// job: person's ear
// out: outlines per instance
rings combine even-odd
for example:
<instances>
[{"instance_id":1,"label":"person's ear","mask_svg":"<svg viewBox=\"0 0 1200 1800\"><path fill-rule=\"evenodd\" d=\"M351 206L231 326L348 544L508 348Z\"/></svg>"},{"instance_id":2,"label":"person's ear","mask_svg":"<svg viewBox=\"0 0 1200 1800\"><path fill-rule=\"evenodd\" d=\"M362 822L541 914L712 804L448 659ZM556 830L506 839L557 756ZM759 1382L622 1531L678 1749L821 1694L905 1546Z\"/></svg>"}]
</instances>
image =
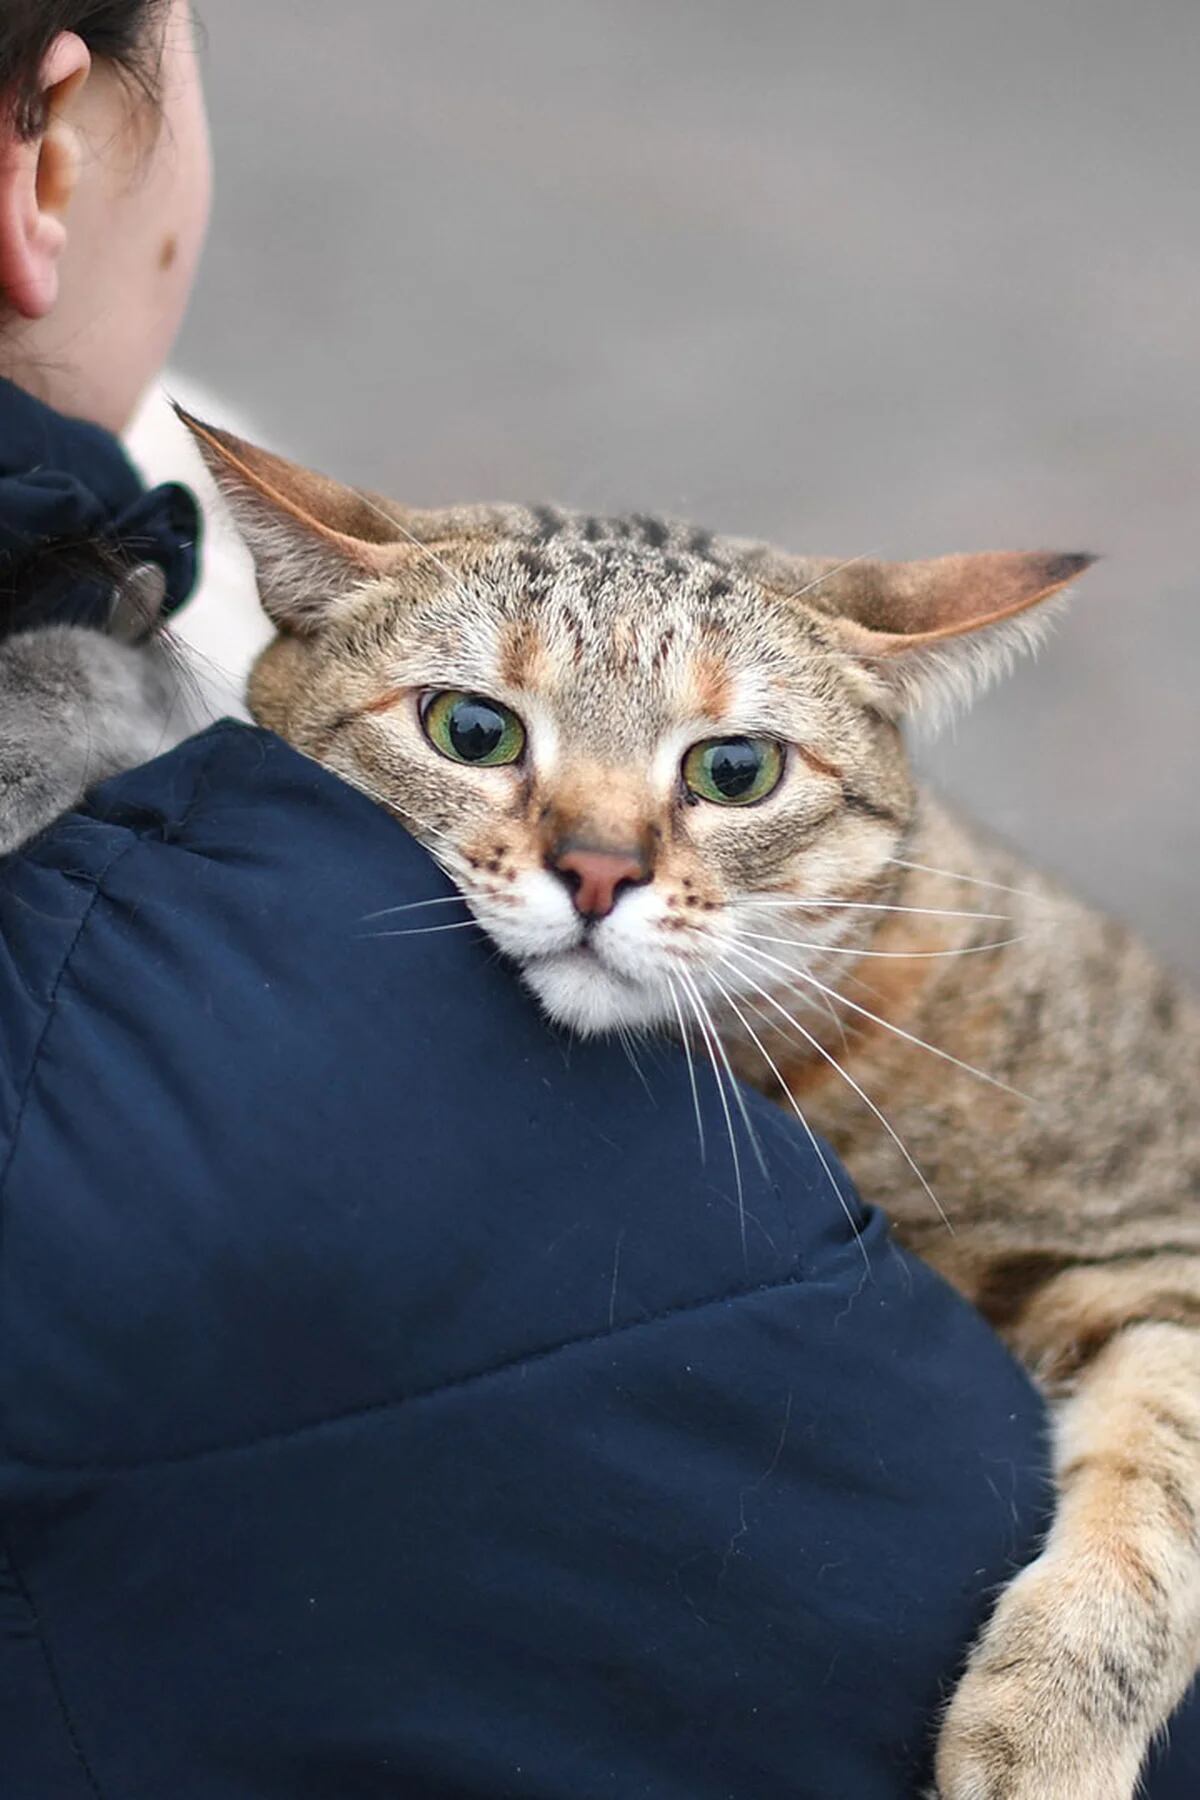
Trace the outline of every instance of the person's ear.
<instances>
[{"instance_id":1,"label":"person's ear","mask_svg":"<svg viewBox=\"0 0 1200 1800\"><path fill-rule=\"evenodd\" d=\"M54 40L42 62L39 79L42 120L36 133L27 140L14 135L6 142L0 137L0 294L24 319L40 319L52 310L58 298L59 263L67 240L66 216L79 179L82 155L78 134L65 116L69 100L87 80L92 61L86 45L76 33L63 32Z\"/></svg>"}]
</instances>

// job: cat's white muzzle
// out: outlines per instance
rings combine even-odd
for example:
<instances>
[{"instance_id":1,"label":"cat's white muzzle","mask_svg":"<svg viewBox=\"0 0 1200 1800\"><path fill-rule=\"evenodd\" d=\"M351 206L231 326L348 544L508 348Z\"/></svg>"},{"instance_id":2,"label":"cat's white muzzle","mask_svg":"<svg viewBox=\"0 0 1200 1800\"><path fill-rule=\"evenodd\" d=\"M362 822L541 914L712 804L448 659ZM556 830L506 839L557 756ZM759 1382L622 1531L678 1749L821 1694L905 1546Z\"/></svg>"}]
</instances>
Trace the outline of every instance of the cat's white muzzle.
<instances>
[{"instance_id":1,"label":"cat's white muzzle","mask_svg":"<svg viewBox=\"0 0 1200 1800\"><path fill-rule=\"evenodd\" d=\"M472 896L472 910L501 950L519 964L523 977L553 1020L584 1035L594 1035L622 1027L647 1029L673 1022L675 1015L668 978L669 954L661 933L664 905L652 887L639 887L622 895L609 915L589 926L580 919L560 881L539 870L523 876L512 897L518 903L500 908Z\"/></svg>"}]
</instances>

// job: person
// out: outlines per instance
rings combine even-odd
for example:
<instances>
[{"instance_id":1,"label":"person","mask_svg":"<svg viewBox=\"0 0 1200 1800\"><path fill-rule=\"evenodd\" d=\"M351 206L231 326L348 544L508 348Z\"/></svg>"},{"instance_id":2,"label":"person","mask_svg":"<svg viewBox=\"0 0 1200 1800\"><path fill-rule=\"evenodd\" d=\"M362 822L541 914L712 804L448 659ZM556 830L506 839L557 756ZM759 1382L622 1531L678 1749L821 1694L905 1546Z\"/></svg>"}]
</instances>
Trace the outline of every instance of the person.
<instances>
[{"instance_id":1,"label":"person","mask_svg":"<svg viewBox=\"0 0 1200 1800\"><path fill-rule=\"evenodd\" d=\"M5 1800L413 1800L789 1799L902 1800L926 1782L938 1709L995 1589L1035 1550L1048 1505L1041 1408L1029 1383L981 1321L859 1205L843 1218L817 1157L782 1112L747 1092L764 1166L744 1156L741 1207L721 1144L720 1103L665 1046L637 1072L613 1043L566 1044L469 930L382 942L362 930L372 912L447 894L440 871L384 811L262 730L225 721L101 788L0 867L0 1784ZM47 578L47 552L86 533L159 568L169 605L182 604L194 571L194 523L178 490L144 494L114 438L169 349L199 255L208 205L208 155L189 16L178 0L9 0L0 29L0 603L10 640L56 622L103 634L113 597L94 574ZM1146 1790L1157 1800L1195 1793L1200 1730L1184 1715Z\"/></svg>"}]
</instances>

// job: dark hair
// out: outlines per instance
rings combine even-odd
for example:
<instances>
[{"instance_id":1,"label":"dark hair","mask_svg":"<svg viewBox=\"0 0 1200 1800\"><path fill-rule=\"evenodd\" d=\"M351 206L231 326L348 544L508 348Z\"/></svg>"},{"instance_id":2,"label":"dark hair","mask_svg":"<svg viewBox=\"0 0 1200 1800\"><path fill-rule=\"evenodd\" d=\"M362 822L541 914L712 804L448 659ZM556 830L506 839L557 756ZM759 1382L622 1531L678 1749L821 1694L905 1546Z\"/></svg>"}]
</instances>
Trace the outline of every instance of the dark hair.
<instances>
[{"instance_id":1,"label":"dark hair","mask_svg":"<svg viewBox=\"0 0 1200 1800\"><path fill-rule=\"evenodd\" d=\"M38 76L44 56L62 31L75 32L84 40L93 56L111 62L125 72L148 99L154 99L157 58L148 47L151 42L150 24L166 0L0 0L0 133L8 121L22 138L37 134L43 123L43 105Z\"/></svg>"}]
</instances>

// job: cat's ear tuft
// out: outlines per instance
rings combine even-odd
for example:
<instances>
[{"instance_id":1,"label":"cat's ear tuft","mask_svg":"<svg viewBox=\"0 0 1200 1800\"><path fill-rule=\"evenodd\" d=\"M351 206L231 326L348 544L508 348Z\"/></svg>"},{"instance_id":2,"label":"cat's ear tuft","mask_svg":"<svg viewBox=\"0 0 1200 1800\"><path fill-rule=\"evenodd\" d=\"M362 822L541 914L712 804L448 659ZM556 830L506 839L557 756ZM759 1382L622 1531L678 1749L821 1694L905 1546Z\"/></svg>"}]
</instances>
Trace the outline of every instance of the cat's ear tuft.
<instances>
[{"instance_id":1,"label":"cat's ear tuft","mask_svg":"<svg viewBox=\"0 0 1200 1800\"><path fill-rule=\"evenodd\" d=\"M1045 604L1056 599L1097 560L1088 553L1038 552L976 553L909 562L863 561L832 566L811 585L804 602L836 622L842 639L885 691L895 712L939 713L962 705L1007 668L1019 653L1035 649L1058 610Z\"/></svg>"},{"instance_id":2,"label":"cat's ear tuft","mask_svg":"<svg viewBox=\"0 0 1200 1800\"><path fill-rule=\"evenodd\" d=\"M365 495L194 418L176 405L177 415L188 429L252 553L264 607L279 629L305 634L317 631L340 600L368 581L395 570L406 559L411 544L401 524Z\"/></svg>"}]
</instances>

